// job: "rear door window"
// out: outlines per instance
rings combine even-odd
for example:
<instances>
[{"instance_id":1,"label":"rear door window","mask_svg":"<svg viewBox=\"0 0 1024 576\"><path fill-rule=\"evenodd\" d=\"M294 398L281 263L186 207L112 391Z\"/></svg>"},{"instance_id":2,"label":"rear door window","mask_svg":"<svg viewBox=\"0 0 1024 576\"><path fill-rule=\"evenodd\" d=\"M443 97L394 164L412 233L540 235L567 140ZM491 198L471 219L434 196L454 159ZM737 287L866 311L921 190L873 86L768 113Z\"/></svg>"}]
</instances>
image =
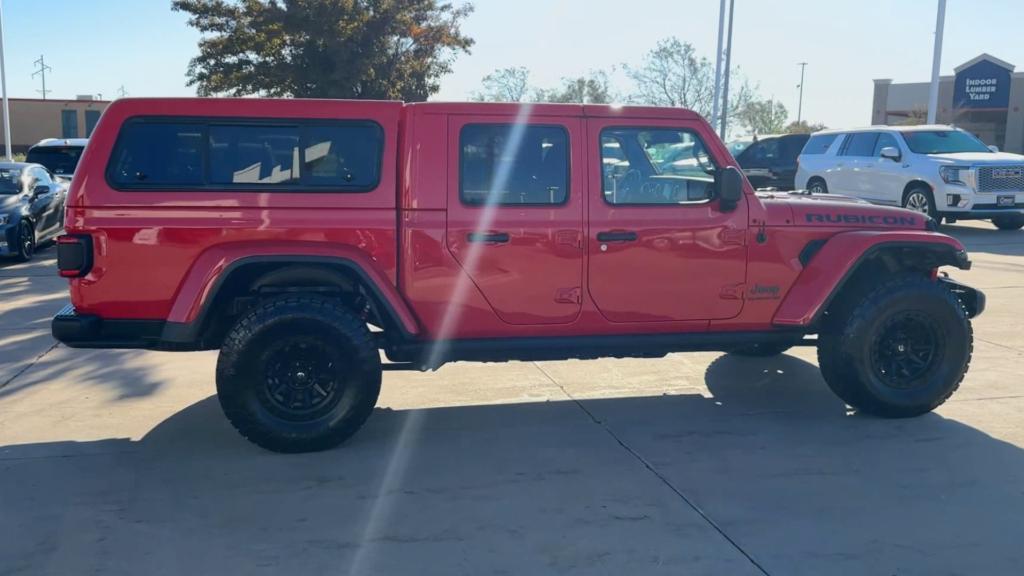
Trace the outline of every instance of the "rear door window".
<instances>
[{"instance_id":1,"label":"rear door window","mask_svg":"<svg viewBox=\"0 0 1024 576\"><path fill-rule=\"evenodd\" d=\"M825 154L836 139L839 134L820 134L811 136L802 149L801 154L808 155L812 155Z\"/></svg>"},{"instance_id":2,"label":"rear door window","mask_svg":"<svg viewBox=\"0 0 1024 576\"><path fill-rule=\"evenodd\" d=\"M840 155L845 156L866 157L870 157L874 155L874 149L878 137L878 133L872 132L859 132L848 135L842 149Z\"/></svg>"},{"instance_id":3,"label":"rear door window","mask_svg":"<svg viewBox=\"0 0 1024 576\"><path fill-rule=\"evenodd\" d=\"M467 205L555 205L565 203L568 198L569 176L569 143L567 131L559 126L488 124L468 124L460 131L460 200Z\"/></svg>"}]
</instances>

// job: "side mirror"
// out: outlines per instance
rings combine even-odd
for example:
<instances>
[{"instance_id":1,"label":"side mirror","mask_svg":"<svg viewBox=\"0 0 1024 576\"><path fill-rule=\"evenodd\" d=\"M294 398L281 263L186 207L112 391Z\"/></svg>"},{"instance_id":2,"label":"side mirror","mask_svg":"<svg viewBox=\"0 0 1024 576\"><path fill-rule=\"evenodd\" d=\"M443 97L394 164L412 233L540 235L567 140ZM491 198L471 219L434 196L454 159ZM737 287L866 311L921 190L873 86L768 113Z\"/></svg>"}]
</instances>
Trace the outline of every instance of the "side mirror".
<instances>
[{"instance_id":1,"label":"side mirror","mask_svg":"<svg viewBox=\"0 0 1024 576\"><path fill-rule=\"evenodd\" d=\"M994 145L989 145L988 148L991 151L995 153L998 153L1000 150L998 146Z\"/></svg>"},{"instance_id":2,"label":"side mirror","mask_svg":"<svg viewBox=\"0 0 1024 576\"><path fill-rule=\"evenodd\" d=\"M50 192L49 186L36 186L32 192L32 197L37 198Z\"/></svg>"},{"instance_id":3,"label":"side mirror","mask_svg":"<svg viewBox=\"0 0 1024 576\"><path fill-rule=\"evenodd\" d=\"M880 152L880 157L891 160L898 163L901 159L901 154L898 148L890 146L882 148Z\"/></svg>"},{"instance_id":4,"label":"side mirror","mask_svg":"<svg viewBox=\"0 0 1024 576\"><path fill-rule=\"evenodd\" d=\"M733 166L729 166L720 173L719 186L719 196L721 204L721 210L724 212L734 210L743 197L743 188L744 178L741 171Z\"/></svg>"}]
</instances>

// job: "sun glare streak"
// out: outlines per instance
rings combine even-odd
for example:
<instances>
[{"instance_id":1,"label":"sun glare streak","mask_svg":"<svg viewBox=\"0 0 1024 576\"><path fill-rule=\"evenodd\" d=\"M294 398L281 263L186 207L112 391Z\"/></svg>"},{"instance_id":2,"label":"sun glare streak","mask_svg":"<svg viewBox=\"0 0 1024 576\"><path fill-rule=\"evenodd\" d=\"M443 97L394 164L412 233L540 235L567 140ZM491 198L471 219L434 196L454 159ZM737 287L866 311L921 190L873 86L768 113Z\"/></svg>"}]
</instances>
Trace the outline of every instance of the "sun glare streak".
<instances>
[{"instance_id":1,"label":"sun glare streak","mask_svg":"<svg viewBox=\"0 0 1024 576\"><path fill-rule=\"evenodd\" d=\"M371 563L375 557L372 553L376 540L391 518L395 502L401 495L398 490L405 475L410 457L414 450L415 441L419 438L426 412L420 409L407 412L395 445L380 483L359 542L359 546L346 573L353 576L374 574Z\"/></svg>"},{"instance_id":2,"label":"sun glare streak","mask_svg":"<svg viewBox=\"0 0 1024 576\"><path fill-rule=\"evenodd\" d=\"M461 265L463 273L459 276L447 302L447 306L438 331L431 346L427 362L428 367L436 367L443 359L447 351L447 342L457 325L461 315L461 306L472 283L470 275L477 267L484 244L474 243L469 245ZM493 224L499 195L506 187L523 139L532 109L532 104L521 104L504 148L497 157L505 158L508 152L512 153L511 161L504 161L493 177L487 199L480 211L474 231L478 233L487 233Z\"/></svg>"}]
</instances>

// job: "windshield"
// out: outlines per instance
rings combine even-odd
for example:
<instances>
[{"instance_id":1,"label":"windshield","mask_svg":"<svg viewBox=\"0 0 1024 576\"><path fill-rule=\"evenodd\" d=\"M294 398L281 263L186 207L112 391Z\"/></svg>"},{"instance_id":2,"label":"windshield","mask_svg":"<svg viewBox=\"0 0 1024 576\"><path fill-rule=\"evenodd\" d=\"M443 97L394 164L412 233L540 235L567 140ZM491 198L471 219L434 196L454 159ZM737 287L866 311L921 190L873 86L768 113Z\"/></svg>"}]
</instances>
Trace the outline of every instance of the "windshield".
<instances>
[{"instance_id":1,"label":"windshield","mask_svg":"<svg viewBox=\"0 0 1024 576\"><path fill-rule=\"evenodd\" d=\"M38 147L30 149L26 158L26 162L41 164L54 174L60 176L70 176L74 174L78 162L84 148L79 146L52 147Z\"/></svg>"},{"instance_id":2,"label":"windshield","mask_svg":"<svg viewBox=\"0 0 1024 576\"><path fill-rule=\"evenodd\" d=\"M903 132L903 136L911 151L918 154L940 154L974 152L991 153L990 149L981 141L969 133L958 130L936 130L934 131L913 131Z\"/></svg>"},{"instance_id":3,"label":"windshield","mask_svg":"<svg viewBox=\"0 0 1024 576\"><path fill-rule=\"evenodd\" d=\"M21 179L22 173L20 169L0 168L0 194L17 194L21 192Z\"/></svg>"}]
</instances>

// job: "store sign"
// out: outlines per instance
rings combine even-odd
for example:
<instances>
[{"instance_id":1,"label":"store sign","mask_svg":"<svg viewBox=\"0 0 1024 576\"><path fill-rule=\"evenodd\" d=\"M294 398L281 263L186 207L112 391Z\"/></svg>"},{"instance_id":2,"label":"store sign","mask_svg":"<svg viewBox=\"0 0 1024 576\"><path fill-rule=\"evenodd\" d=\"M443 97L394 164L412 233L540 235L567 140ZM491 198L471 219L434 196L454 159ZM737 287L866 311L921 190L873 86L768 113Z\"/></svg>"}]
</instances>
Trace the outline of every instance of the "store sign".
<instances>
[{"instance_id":1,"label":"store sign","mask_svg":"<svg viewBox=\"0 0 1024 576\"><path fill-rule=\"evenodd\" d=\"M982 60L969 67L961 70L955 75L954 86L954 108L1007 108L1009 103L1009 96L1011 80L1011 71L1006 68L988 60Z\"/></svg>"}]
</instances>

